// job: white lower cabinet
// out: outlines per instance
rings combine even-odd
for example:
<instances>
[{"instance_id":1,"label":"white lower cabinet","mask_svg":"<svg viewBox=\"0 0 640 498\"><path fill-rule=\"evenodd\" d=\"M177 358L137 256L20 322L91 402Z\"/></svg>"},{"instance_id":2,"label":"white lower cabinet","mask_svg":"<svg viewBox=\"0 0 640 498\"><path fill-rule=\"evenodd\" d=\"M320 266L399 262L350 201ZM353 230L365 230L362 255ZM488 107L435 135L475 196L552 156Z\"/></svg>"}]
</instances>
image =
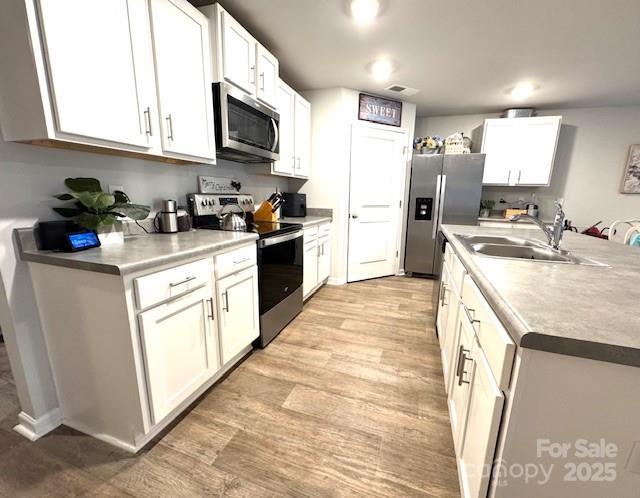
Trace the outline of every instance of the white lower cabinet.
<instances>
[{"instance_id":1,"label":"white lower cabinet","mask_svg":"<svg viewBox=\"0 0 640 498\"><path fill-rule=\"evenodd\" d=\"M465 432L467 436L463 442L459 456L459 464L460 480L462 484L462 496L467 497L486 497L488 489L490 472L492 465L505 397L494 380L490 367L476 339L469 358L474 364L472 383L468 400L466 425Z\"/></svg>"},{"instance_id":2,"label":"white lower cabinet","mask_svg":"<svg viewBox=\"0 0 640 498\"><path fill-rule=\"evenodd\" d=\"M318 265L318 250L317 241L315 238L312 242L304 244L303 252L303 296L306 297L312 292L317 285Z\"/></svg>"},{"instance_id":3,"label":"white lower cabinet","mask_svg":"<svg viewBox=\"0 0 640 498\"><path fill-rule=\"evenodd\" d=\"M305 299L315 292L329 278L331 271L331 239L330 237L331 223L323 223L322 225L304 229L303 262L303 296Z\"/></svg>"},{"instance_id":4,"label":"white lower cabinet","mask_svg":"<svg viewBox=\"0 0 640 498\"><path fill-rule=\"evenodd\" d=\"M211 284L161 305L139 315L140 330L146 368L146 377L153 423L159 422L198 388L213 376L220 366L217 336L215 328L213 295Z\"/></svg>"},{"instance_id":5,"label":"white lower cabinet","mask_svg":"<svg viewBox=\"0 0 640 498\"><path fill-rule=\"evenodd\" d=\"M459 473L462 496L466 498L478 498L487 496L505 398L504 391L509 388L510 377L515 351L515 345L456 255L448 245L445 252L436 323L440 341L444 378L447 391L450 420Z\"/></svg>"},{"instance_id":6,"label":"white lower cabinet","mask_svg":"<svg viewBox=\"0 0 640 498\"><path fill-rule=\"evenodd\" d=\"M257 266L249 268L221 279L217 281L217 295L222 363L226 364L254 341L259 335L258 300L258 283Z\"/></svg>"}]
</instances>

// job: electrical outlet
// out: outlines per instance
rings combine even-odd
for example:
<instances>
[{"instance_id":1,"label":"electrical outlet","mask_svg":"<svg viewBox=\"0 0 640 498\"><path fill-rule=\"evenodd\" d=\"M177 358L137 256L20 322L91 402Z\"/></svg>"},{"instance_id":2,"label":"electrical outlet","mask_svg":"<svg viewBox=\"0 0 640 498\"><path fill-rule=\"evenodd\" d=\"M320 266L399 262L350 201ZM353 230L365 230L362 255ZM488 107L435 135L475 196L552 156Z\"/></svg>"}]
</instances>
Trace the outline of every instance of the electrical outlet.
<instances>
[{"instance_id":1,"label":"electrical outlet","mask_svg":"<svg viewBox=\"0 0 640 498\"><path fill-rule=\"evenodd\" d=\"M124 191L124 187L121 185L111 185L111 183L108 187L110 193L112 194L117 191Z\"/></svg>"}]
</instances>

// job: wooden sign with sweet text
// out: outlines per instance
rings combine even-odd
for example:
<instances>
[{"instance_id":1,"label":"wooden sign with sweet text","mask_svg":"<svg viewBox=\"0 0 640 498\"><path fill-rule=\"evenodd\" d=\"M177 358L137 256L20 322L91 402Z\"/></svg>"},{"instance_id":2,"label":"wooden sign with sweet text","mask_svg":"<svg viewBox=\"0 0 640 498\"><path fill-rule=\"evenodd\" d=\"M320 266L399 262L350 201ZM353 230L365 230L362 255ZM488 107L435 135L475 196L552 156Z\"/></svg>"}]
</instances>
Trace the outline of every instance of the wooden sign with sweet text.
<instances>
[{"instance_id":1,"label":"wooden sign with sweet text","mask_svg":"<svg viewBox=\"0 0 640 498\"><path fill-rule=\"evenodd\" d=\"M402 106L402 102L365 94L359 94L359 112L358 119L371 122L387 125L401 127Z\"/></svg>"}]
</instances>

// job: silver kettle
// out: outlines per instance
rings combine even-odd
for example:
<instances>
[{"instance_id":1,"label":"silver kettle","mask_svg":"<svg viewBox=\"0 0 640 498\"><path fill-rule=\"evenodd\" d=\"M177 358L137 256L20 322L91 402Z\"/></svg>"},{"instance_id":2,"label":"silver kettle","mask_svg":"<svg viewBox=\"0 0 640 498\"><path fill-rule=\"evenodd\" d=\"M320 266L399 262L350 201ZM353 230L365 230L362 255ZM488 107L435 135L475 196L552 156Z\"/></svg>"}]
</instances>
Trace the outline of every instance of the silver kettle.
<instances>
[{"instance_id":1,"label":"silver kettle","mask_svg":"<svg viewBox=\"0 0 640 498\"><path fill-rule=\"evenodd\" d=\"M246 220L246 216L244 210L236 204L227 204L222 209L219 215L221 218L221 226L223 230L238 231L246 231L247 227ZM242 217L237 214L240 213ZM235 212L231 211L235 209Z\"/></svg>"}]
</instances>

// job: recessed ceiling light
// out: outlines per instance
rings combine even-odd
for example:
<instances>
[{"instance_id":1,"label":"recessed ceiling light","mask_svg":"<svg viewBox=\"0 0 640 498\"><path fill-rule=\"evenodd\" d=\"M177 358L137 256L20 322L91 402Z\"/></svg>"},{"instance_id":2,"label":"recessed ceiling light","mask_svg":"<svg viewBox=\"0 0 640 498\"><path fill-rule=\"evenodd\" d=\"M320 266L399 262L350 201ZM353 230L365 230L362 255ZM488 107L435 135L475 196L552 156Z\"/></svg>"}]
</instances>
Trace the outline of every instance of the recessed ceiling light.
<instances>
[{"instance_id":1,"label":"recessed ceiling light","mask_svg":"<svg viewBox=\"0 0 640 498\"><path fill-rule=\"evenodd\" d=\"M354 19L359 25L366 25L372 23L378 13L379 8L379 4L378 0L352 0L351 5L351 12Z\"/></svg>"},{"instance_id":2,"label":"recessed ceiling light","mask_svg":"<svg viewBox=\"0 0 640 498\"><path fill-rule=\"evenodd\" d=\"M375 80L380 82L388 80L393 72L394 68L392 62L386 59L381 59L371 64L370 71L372 75Z\"/></svg>"},{"instance_id":3,"label":"recessed ceiling light","mask_svg":"<svg viewBox=\"0 0 640 498\"><path fill-rule=\"evenodd\" d=\"M517 85L511 90L510 94L512 99L518 101L522 101L527 99L537 88L535 85L529 82L522 82Z\"/></svg>"}]
</instances>

